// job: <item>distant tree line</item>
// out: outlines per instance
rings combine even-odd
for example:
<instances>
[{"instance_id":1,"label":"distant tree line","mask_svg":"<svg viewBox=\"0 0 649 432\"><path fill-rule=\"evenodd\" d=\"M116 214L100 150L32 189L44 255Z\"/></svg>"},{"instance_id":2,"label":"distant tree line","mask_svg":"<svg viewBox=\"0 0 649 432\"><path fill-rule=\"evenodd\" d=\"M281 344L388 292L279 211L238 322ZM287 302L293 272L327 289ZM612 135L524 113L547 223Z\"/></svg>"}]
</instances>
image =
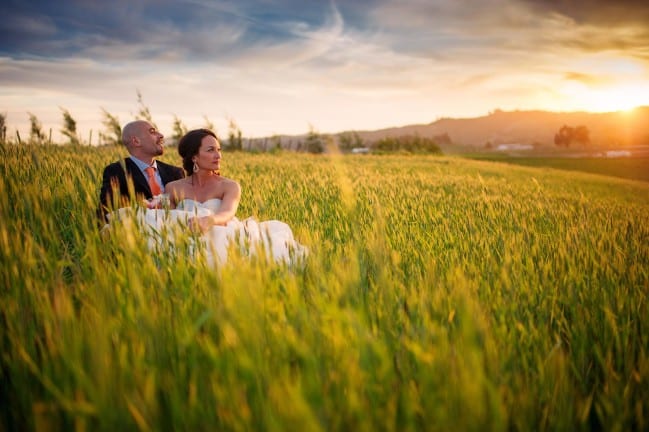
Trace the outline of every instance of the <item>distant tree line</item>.
<instances>
[{"instance_id":1,"label":"distant tree line","mask_svg":"<svg viewBox=\"0 0 649 432\"><path fill-rule=\"evenodd\" d=\"M440 154L442 153L441 149L438 144L433 138L421 137L417 135L404 135L406 136L390 137L386 137L379 140L372 144L371 148L376 151L381 152L398 152L417 153Z\"/></svg>"},{"instance_id":2,"label":"distant tree line","mask_svg":"<svg viewBox=\"0 0 649 432\"><path fill-rule=\"evenodd\" d=\"M356 149L361 149L380 153L391 152L421 153L438 154L442 153L440 144L450 144L451 140L448 134L444 134L430 138L426 137L422 137L416 134L412 135L405 135L394 137L385 137L378 140L365 142L357 132L345 132L338 135L338 145L341 152L352 152Z\"/></svg>"},{"instance_id":3,"label":"distant tree line","mask_svg":"<svg viewBox=\"0 0 649 432\"><path fill-rule=\"evenodd\" d=\"M575 127L563 125L555 135L554 140L555 145L561 147L569 147L574 143L582 145L586 145L590 144L590 133L587 127L582 125Z\"/></svg>"}]
</instances>

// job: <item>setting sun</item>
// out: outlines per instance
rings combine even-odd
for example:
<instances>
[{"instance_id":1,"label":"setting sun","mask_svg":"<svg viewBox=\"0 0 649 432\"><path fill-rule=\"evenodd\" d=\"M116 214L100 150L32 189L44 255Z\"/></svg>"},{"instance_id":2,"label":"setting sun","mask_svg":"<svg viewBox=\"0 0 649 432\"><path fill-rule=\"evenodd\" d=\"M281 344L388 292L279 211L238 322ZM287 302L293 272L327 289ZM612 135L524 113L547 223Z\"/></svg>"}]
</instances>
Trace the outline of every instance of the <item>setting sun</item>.
<instances>
[{"instance_id":1,"label":"setting sun","mask_svg":"<svg viewBox=\"0 0 649 432\"><path fill-rule=\"evenodd\" d=\"M649 86L625 85L591 91L585 97L590 107L589 111L599 111L603 112L618 111L624 111L631 110L639 106L649 104Z\"/></svg>"},{"instance_id":2,"label":"setting sun","mask_svg":"<svg viewBox=\"0 0 649 432\"><path fill-rule=\"evenodd\" d=\"M582 85L574 86L565 92L569 102L564 104L572 109L576 109L593 112L603 112L628 111L640 106L649 105L649 85L645 84L625 84L619 85L594 88Z\"/></svg>"}]
</instances>

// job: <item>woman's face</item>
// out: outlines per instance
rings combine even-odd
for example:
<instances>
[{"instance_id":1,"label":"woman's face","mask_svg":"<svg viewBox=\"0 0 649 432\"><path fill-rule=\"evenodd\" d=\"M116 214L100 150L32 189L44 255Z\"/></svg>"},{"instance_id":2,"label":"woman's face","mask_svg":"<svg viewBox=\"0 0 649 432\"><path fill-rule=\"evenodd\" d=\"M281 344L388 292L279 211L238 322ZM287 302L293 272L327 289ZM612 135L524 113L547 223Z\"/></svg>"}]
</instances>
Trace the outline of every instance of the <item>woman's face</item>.
<instances>
[{"instance_id":1,"label":"woman's face","mask_svg":"<svg viewBox=\"0 0 649 432\"><path fill-rule=\"evenodd\" d=\"M198 154L194 157L194 161L196 162L200 169L214 171L218 171L220 168L221 150L221 146L217 139L212 136L208 135L202 138Z\"/></svg>"}]
</instances>

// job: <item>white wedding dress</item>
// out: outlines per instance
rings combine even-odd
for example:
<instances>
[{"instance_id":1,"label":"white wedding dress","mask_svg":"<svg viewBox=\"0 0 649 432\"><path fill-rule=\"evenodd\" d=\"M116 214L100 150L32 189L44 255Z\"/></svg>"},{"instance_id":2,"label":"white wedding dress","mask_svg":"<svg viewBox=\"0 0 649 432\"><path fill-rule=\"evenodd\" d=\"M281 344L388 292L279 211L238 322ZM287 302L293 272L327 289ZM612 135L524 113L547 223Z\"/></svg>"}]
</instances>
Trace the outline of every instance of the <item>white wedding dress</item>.
<instances>
[{"instance_id":1,"label":"white wedding dress","mask_svg":"<svg viewBox=\"0 0 649 432\"><path fill-rule=\"evenodd\" d=\"M205 251L207 262L212 265L222 265L227 262L229 250L235 245L245 255L253 256L265 253L266 257L278 263L296 264L303 261L308 252L307 248L295 240L291 228L286 223L276 220L259 222L252 218L240 220L235 217L224 226L214 226L198 238L202 247L192 249ZM147 237L149 249L154 252L173 244L176 234L188 232L187 222L190 218L211 215L219 210L221 199L211 199L204 202L200 202L185 198L173 209L151 209L141 208L136 211L138 226L142 227ZM129 207L109 214L109 223L116 217L123 221L130 220L133 213Z\"/></svg>"}]
</instances>

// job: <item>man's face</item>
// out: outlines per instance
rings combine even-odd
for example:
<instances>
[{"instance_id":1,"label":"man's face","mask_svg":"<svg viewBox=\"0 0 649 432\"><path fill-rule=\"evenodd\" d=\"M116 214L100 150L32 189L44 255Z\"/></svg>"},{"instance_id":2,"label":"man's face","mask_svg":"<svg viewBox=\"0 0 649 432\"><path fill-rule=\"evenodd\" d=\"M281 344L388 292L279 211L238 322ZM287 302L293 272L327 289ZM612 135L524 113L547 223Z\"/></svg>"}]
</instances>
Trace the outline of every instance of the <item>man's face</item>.
<instances>
[{"instance_id":1,"label":"man's face","mask_svg":"<svg viewBox=\"0 0 649 432\"><path fill-rule=\"evenodd\" d=\"M143 153L153 157L162 155L164 152L164 137L154 126L147 122L142 124L142 128L138 136L139 142Z\"/></svg>"}]
</instances>

